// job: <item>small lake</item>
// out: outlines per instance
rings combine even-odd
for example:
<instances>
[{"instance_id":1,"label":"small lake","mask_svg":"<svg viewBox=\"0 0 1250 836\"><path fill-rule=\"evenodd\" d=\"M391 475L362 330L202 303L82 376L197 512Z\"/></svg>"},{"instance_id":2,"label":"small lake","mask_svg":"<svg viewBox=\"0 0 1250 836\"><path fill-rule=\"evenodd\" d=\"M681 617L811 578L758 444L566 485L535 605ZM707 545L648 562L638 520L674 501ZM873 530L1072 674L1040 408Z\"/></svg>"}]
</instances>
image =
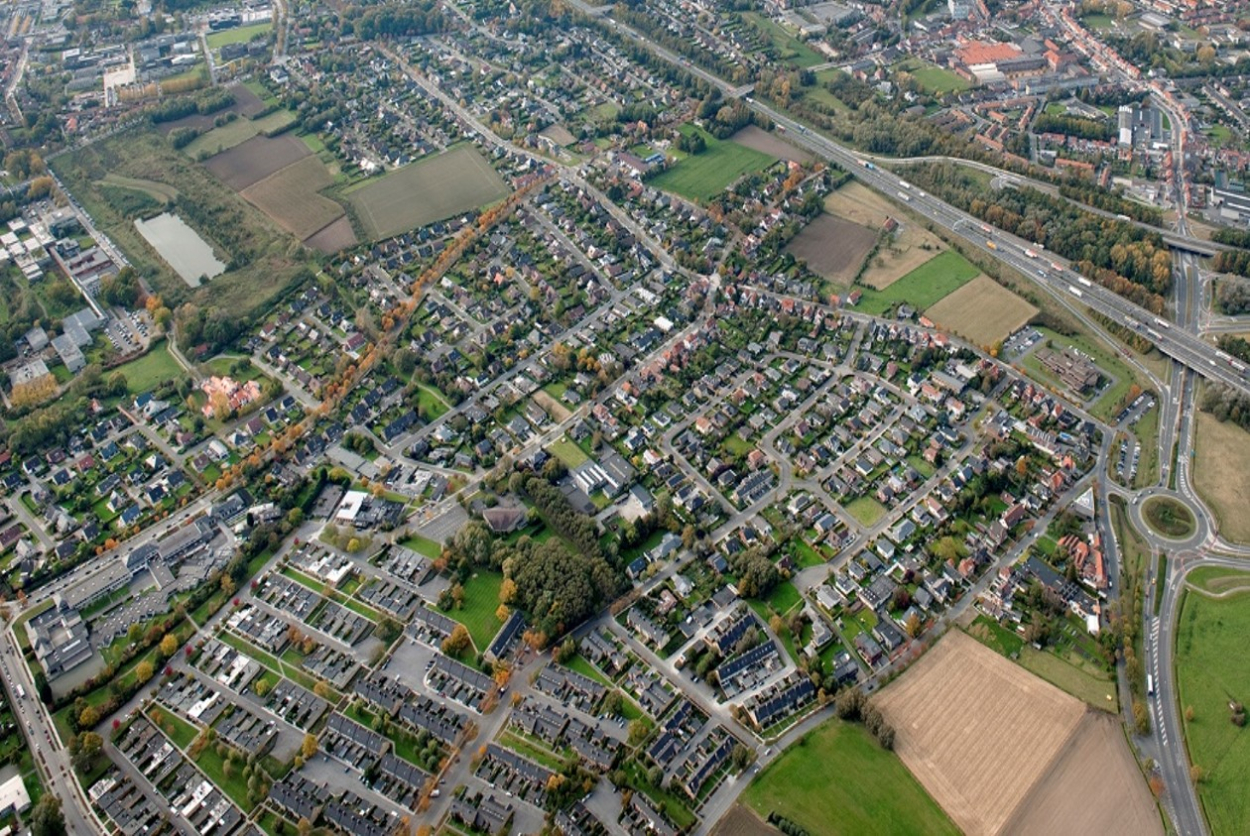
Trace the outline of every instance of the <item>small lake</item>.
<instances>
[{"instance_id":1,"label":"small lake","mask_svg":"<svg viewBox=\"0 0 1250 836\"><path fill-rule=\"evenodd\" d=\"M138 231L177 274L193 287L199 286L202 277L213 278L225 271L227 265L216 257L210 245L191 227L176 215L166 212L148 220L136 219L134 223Z\"/></svg>"}]
</instances>

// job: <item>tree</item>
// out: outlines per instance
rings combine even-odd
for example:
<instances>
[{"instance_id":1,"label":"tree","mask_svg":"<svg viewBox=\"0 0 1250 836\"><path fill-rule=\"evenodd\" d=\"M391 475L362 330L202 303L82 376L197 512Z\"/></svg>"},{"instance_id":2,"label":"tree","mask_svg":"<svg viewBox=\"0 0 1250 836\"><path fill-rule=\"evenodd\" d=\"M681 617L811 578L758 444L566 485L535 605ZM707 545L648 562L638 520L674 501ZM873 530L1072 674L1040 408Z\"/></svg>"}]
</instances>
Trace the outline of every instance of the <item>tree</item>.
<instances>
[{"instance_id":1,"label":"tree","mask_svg":"<svg viewBox=\"0 0 1250 836\"><path fill-rule=\"evenodd\" d=\"M129 643L133 644L138 642L141 638L143 634L143 629L141 624L137 622L131 624L127 629L127 639Z\"/></svg>"},{"instance_id":2,"label":"tree","mask_svg":"<svg viewBox=\"0 0 1250 836\"><path fill-rule=\"evenodd\" d=\"M98 724L100 718L98 709L94 706L88 705L80 711L78 718L78 724L80 729L90 729L94 727Z\"/></svg>"},{"instance_id":3,"label":"tree","mask_svg":"<svg viewBox=\"0 0 1250 836\"><path fill-rule=\"evenodd\" d=\"M1190 777L1191 781L1195 786L1204 781L1206 776L1205 772L1201 766L1195 764L1190 767Z\"/></svg>"},{"instance_id":4,"label":"tree","mask_svg":"<svg viewBox=\"0 0 1250 836\"><path fill-rule=\"evenodd\" d=\"M135 670L136 677L136 681L141 685L145 684L150 681L154 673L154 667L151 661L145 659L138 664Z\"/></svg>"},{"instance_id":5,"label":"tree","mask_svg":"<svg viewBox=\"0 0 1250 836\"><path fill-rule=\"evenodd\" d=\"M323 699L328 699L331 694L331 689L329 683L324 680L319 680L314 686L314 694Z\"/></svg>"},{"instance_id":6,"label":"tree","mask_svg":"<svg viewBox=\"0 0 1250 836\"><path fill-rule=\"evenodd\" d=\"M306 762L316 754L318 750L318 740L316 736L310 733L306 733L302 742L300 751L302 756Z\"/></svg>"},{"instance_id":7,"label":"tree","mask_svg":"<svg viewBox=\"0 0 1250 836\"><path fill-rule=\"evenodd\" d=\"M469 648L471 643L471 638L469 633L463 624L457 624L450 635L442 642L441 648L443 653L450 656L459 656Z\"/></svg>"},{"instance_id":8,"label":"tree","mask_svg":"<svg viewBox=\"0 0 1250 836\"><path fill-rule=\"evenodd\" d=\"M172 633L167 633L162 639L159 646L160 651L166 658L170 658L176 653L178 642L177 637Z\"/></svg>"},{"instance_id":9,"label":"tree","mask_svg":"<svg viewBox=\"0 0 1250 836\"><path fill-rule=\"evenodd\" d=\"M72 742L71 748L73 765L80 772L89 772L102 749L103 741L101 736L95 732L87 731L79 735Z\"/></svg>"},{"instance_id":10,"label":"tree","mask_svg":"<svg viewBox=\"0 0 1250 836\"><path fill-rule=\"evenodd\" d=\"M61 808L61 801L57 796L51 793L45 793L34 807L29 820L32 836L66 836L67 832L66 826Z\"/></svg>"},{"instance_id":11,"label":"tree","mask_svg":"<svg viewBox=\"0 0 1250 836\"><path fill-rule=\"evenodd\" d=\"M631 746L638 746L645 740L649 733L650 729L646 722L640 718L632 721L629 725L628 730L628 744Z\"/></svg>"}]
</instances>

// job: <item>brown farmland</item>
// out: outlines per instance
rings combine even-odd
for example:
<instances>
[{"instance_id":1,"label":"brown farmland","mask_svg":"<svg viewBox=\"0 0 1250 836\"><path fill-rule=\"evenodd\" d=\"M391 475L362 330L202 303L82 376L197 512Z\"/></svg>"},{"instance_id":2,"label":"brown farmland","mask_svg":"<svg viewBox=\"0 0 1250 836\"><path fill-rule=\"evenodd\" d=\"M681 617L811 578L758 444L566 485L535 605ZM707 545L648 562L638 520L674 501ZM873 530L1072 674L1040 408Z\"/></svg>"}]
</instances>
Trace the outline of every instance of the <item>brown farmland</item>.
<instances>
[{"instance_id":1,"label":"brown farmland","mask_svg":"<svg viewBox=\"0 0 1250 836\"><path fill-rule=\"evenodd\" d=\"M1034 306L985 275L980 275L933 305L924 314L939 325L980 346L990 346L1006 337L1027 323L1039 311Z\"/></svg>"},{"instance_id":2,"label":"brown farmland","mask_svg":"<svg viewBox=\"0 0 1250 836\"><path fill-rule=\"evenodd\" d=\"M797 258L804 260L812 271L829 281L843 287L849 287L874 244L877 234L874 230L853 222L831 215L822 213L804 228L789 244L786 249Z\"/></svg>"},{"instance_id":3,"label":"brown farmland","mask_svg":"<svg viewBox=\"0 0 1250 836\"><path fill-rule=\"evenodd\" d=\"M1160 822L1142 778L1113 719L1111 736L1097 724L1107 715L1088 713L1085 705L957 630L950 632L914 666L879 695L875 702L897 729L896 751L911 771L963 831L974 836L1012 832L1080 832L1153 834L1161 832ZM1072 773L1087 769L1077 759L1096 761L1099 779L1074 785ZM1106 829L1089 829L1086 823L1104 825ZM1098 792L1087 791L1095 783Z\"/></svg>"},{"instance_id":4,"label":"brown farmland","mask_svg":"<svg viewBox=\"0 0 1250 836\"><path fill-rule=\"evenodd\" d=\"M813 156L808 152L789 143L772 133L751 124L737 132L729 139L739 144L752 149L786 161L802 163L807 163L813 161Z\"/></svg>"},{"instance_id":5,"label":"brown farmland","mask_svg":"<svg viewBox=\"0 0 1250 836\"><path fill-rule=\"evenodd\" d=\"M302 241L344 216L345 211L341 205L318 193L333 183L333 178L318 157L306 157L298 162L284 168L241 192L242 196L274 219L277 223Z\"/></svg>"},{"instance_id":6,"label":"brown farmland","mask_svg":"<svg viewBox=\"0 0 1250 836\"><path fill-rule=\"evenodd\" d=\"M204 164L212 173L234 190L242 191L286 167L309 156L312 152L303 141L290 134L282 134L274 138L256 136L210 158Z\"/></svg>"},{"instance_id":7,"label":"brown farmland","mask_svg":"<svg viewBox=\"0 0 1250 836\"><path fill-rule=\"evenodd\" d=\"M891 237L882 243L861 278L863 284L878 290L883 289L946 249L941 240L908 218L901 216L899 210L860 182L852 182L832 193L825 199L825 211L874 230L882 228L888 218L893 218L902 224Z\"/></svg>"},{"instance_id":8,"label":"brown farmland","mask_svg":"<svg viewBox=\"0 0 1250 836\"><path fill-rule=\"evenodd\" d=\"M305 240L304 244L310 248L326 254L332 254L356 244L357 239L349 218L345 214L338 219Z\"/></svg>"}]
</instances>

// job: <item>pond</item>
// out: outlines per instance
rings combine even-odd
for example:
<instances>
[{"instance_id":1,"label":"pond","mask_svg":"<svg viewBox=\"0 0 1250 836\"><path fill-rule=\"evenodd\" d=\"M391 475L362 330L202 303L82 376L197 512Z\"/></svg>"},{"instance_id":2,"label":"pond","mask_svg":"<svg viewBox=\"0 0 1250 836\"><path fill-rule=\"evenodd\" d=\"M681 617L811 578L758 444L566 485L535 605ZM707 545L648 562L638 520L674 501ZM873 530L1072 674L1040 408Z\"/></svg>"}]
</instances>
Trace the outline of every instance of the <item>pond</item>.
<instances>
[{"instance_id":1,"label":"pond","mask_svg":"<svg viewBox=\"0 0 1250 836\"><path fill-rule=\"evenodd\" d=\"M216 257L211 246L191 227L177 215L166 212L147 220L135 219L135 225L138 231L176 273L192 287L199 286L202 278L213 278L225 271L227 265Z\"/></svg>"}]
</instances>

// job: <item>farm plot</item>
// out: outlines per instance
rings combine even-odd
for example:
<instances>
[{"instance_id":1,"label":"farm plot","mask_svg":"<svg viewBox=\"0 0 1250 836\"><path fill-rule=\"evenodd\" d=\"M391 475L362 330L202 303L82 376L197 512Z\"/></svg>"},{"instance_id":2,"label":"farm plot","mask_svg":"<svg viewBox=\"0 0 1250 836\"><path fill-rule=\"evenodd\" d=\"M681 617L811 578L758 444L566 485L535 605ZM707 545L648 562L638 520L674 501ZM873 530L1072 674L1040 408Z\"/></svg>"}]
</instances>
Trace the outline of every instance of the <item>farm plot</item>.
<instances>
[{"instance_id":1,"label":"farm plot","mask_svg":"<svg viewBox=\"0 0 1250 836\"><path fill-rule=\"evenodd\" d=\"M792 162L805 163L811 162L814 158L810 153L787 142L775 134L753 125L743 128L730 137L731 141L776 158Z\"/></svg>"},{"instance_id":2,"label":"farm plot","mask_svg":"<svg viewBox=\"0 0 1250 836\"><path fill-rule=\"evenodd\" d=\"M979 271L958 253L948 251L931 258L882 290L865 289L857 308L871 314L881 315L897 304L907 304L918 310L925 310L970 281Z\"/></svg>"},{"instance_id":3,"label":"farm plot","mask_svg":"<svg viewBox=\"0 0 1250 836\"><path fill-rule=\"evenodd\" d=\"M904 219L901 226L883 243L860 279L862 284L881 291L946 249L941 240L917 224ZM826 197L825 211L874 230L882 228L889 217L898 220L897 211L879 195L858 182L851 182Z\"/></svg>"},{"instance_id":4,"label":"farm plot","mask_svg":"<svg viewBox=\"0 0 1250 836\"><path fill-rule=\"evenodd\" d=\"M288 133L274 138L255 136L222 153L216 155L204 163L205 167L232 189L241 191L286 167L310 155L311 151L304 142Z\"/></svg>"},{"instance_id":5,"label":"farm plot","mask_svg":"<svg viewBox=\"0 0 1250 836\"><path fill-rule=\"evenodd\" d=\"M241 193L243 197L266 213L280 225L301 240L305 240L345 215L344 207L318 193L333 183L333 178L320 158L309 156L258 182Z\"/></svg>"},{"instance_id":6,"label":"farm plot","mask_svg":"<svg viewBox=\"0 0 1250 836\"><path fill-rule=\"evenodd\" d=\"M787 251L806 262L811 270L827 280L843 287L849 287L875 243L877 234L871 228L831 215L822 213L804 228L787 246Z\"/></svg>"},{"instance_id":7,"label":"farm plot","mask_svg":"<svg viewBox=\"0 0 1250 836\"><path fill-rule=\"evenodd\" d=\"M915 665L876 697L876 704L897 729L896 751L915 776L966 834L998 834L1056 758L1080 722L1085 710L1080 702L1023 670L962 632L951 632ZM1081 804L1093 803L1091 798L1078 796Z\"/></svg>"},{"instance_id":8,"label":"farm plot","mask_svg":"<svg viewBox=\"0 0 1250 836\"><path fill-rule=\"evenodd\" d=\"M192 141L182 150L194 159L201 159L205 156L219 154L243 143L259 135L273 135L293 125L295 121L295 115L289 111L279 110L257 119L239 118L209 130Z\"/></svg>"},{"instance_id":9,"label":"farm plot","mask_svg":"<svg viewBox=\"0 0 1250 836\"><path fill-rule=\"evenodd\" d=\"M344 215L304 241L305 246L326 254L331 254L357 243L356 235L349 218Z\"/></svg>"},{"instance_id":10,"label":"farm plot","mask_svg":"<svg viewBox=\"0 0 1250 836\"><path fill-rule=\"evenodd\" d=\"M1028 322L1039 311L1033 305L1000 285L988 276L982 274L944 298L925 311L926 316L938 324L977 345L988 346L1002 340Z\"/></svg>"},{"instance_id":11,"label":"farm plot","mask_svg":"<svg viewBox=\"0 0 1250 836\"><path fill-rule=\"evenodd\" d=\"M776 161L774 157L728 140L720 140L688 123L679 128L684 134L700 133L706 144L705 150L698 154L684 157L650 180L650 185L697 201L708 201L745 174L763 170Z\"/></svg>"},{"instance_id":12,"label":"farm plot","mask_svg":"<svg viewBox=\"0 0 1250 836\"><path fill-rule=\"evenodd\" d=\"M507 186L481 155L471 146L464 145L435 156L423 159L350 190L345 195L354 208L366 236L373 240L380 240L503 199L508 193Z\"/></svg>"}]
</instances>

